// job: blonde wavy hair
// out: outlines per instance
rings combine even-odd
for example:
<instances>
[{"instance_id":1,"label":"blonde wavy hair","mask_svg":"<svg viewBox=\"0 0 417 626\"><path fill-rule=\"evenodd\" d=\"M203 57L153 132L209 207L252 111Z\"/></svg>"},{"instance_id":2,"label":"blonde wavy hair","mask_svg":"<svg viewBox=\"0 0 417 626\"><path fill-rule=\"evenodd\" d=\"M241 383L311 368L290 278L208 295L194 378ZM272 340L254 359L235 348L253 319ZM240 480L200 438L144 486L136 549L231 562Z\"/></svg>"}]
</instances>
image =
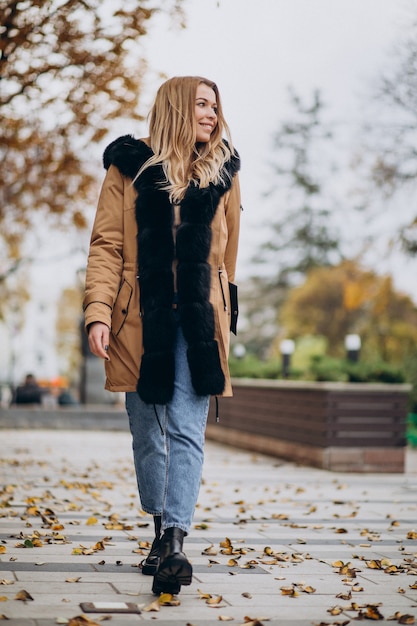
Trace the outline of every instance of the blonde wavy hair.
<instances>
[{"instance_id":1,"label":"blonde wavy hair","mask_svg":"<svg viewBox=\"0 0 417 626\"><path fill-rule=\"evenodd\" d=\"M158 91L152 108L149 115L150 146L154 154L140 169L135 179L147 168L161 163L167 180L163 187L169 192L170 202L179 203L183 197L190 182L204 189L211 183L217 184L225 182L224 178L227 174L223 171L223 166L231 157L234 152L229 128L224 118L218 88L214 82L205 78L196 76L172 77L161 85ZM196 143L195 103L197 87L202 83L213 89L216 96L217 112L217 124L207 143ZM228 138L228 144L223 141L223 133Z\"/></svg>"}]
</instances>

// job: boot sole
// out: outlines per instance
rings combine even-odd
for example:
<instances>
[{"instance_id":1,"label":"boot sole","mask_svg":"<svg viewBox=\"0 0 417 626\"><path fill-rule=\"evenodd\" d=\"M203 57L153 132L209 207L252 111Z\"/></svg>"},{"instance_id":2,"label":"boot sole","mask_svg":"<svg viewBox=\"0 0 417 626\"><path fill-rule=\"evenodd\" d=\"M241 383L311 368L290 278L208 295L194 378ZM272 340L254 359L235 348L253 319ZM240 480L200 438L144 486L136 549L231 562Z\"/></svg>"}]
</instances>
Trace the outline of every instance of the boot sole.
<instances>
[{"instance_id":1,"label":"boot sole","mask_svg":"<svg viewBox=\"0 0 417 626\"><path fill-rule=\"evenodd\" d=\"M174 554L163 561L155 575L152 590L154 594L167 593L178 594L182 585L186 586L191 584L192 580L192 565L183 554Z\"/></svg>"}]
</instances>

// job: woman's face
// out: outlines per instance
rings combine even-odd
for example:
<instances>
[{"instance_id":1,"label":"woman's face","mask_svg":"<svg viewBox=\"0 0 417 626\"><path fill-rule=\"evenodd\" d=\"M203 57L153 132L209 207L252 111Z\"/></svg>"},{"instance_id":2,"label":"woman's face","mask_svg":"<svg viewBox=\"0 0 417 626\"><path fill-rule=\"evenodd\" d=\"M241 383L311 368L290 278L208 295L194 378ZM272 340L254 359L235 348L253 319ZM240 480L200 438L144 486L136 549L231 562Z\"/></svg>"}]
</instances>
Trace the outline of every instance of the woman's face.
<instances>
[{"instance_id":1,"label":"woman's face","mask_svg":"<svg viewBox=\"0 0 417 626\"><path fill-rule=\"evenodd\" d=\"M213 89L204 83L200 83L197 88L196 95L195 111L196 129L196 141L202 143L208 142L211 134L217 125L217 108L216 95Z\"/></svg>"}]
</instances>

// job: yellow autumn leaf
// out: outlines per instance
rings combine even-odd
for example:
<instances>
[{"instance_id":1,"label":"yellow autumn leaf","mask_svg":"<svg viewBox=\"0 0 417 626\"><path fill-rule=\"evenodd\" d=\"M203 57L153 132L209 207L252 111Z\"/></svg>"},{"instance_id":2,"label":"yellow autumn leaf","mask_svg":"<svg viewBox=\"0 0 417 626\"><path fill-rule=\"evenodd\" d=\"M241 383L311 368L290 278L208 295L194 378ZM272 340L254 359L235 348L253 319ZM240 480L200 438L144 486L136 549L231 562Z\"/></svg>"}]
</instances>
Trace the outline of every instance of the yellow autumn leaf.
<instances>
[{"instance_id":1,"label":"yellow autumn leaf","mask_svg":"<svg viewBox=\"0 0 417 626\"><path fill-rule=\"evenodd\" d=\"M179 599L173 597L173 595L169 593L163 593L159 596L158 601L161 606L178 606L181 604Z\"/></svg>"},{"instance_id":2,"label":"yellow autumn leaf","mask_svg":"<svg viewBox=\"0 0 417 626\"><path fill-rule=\"evenodd\" d=\"M1 545L0 548L0 554L2 554L6 553L7 549L6 551L6 546Z\"/></svg>"},{"instance_id":3,"label":"yellow autumn leaf","mask_svg":"<svg viewBox=\"0 0 417 626\"><path fill-rule=\"evenodd\" d=\"M8 601L8 598L5 596L0 596L0 602L4 602Z\"/></svg>"},{"instance_id":4,"label":"yellow autumn leaf","mask_svg":"<svg viewBox=\"0 0 417 626\"><path fill-rule=\"evenodd\" d=\"M212 596L206 600L206 604L209 605L217 605L221 603L223 599L224 598L220 595L218 596Z\"/></svg>"},{"instance_id":5,"label":"yellow autumn leaf","mask_svg":"<svg viewBox=\"0 0 417 626\"><path fill-rule=\"evenodd\" d=\"M92 516L88 518L86 522L86 525L94 525L98 523L98 519L96 517Z\"/></svg>"}]
</instances>

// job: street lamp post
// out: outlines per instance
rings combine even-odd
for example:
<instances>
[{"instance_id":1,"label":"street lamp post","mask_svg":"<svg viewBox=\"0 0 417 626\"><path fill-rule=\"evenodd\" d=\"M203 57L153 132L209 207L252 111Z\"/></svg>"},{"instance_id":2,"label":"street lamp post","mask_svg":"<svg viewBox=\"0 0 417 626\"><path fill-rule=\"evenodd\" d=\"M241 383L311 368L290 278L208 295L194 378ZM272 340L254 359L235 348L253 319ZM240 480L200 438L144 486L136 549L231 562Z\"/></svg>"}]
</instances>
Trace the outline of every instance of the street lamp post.
<instances>
[{"instance_id":1,"label":"street lamp post","mask_svg":"<svg viewBox=\"0 0 417 626\"><path fill-rule=\"evenodd\" d=\"M295 344L293 340L289 339L283 339L280 344L280 349L282 357L282 362L283 378L289 378L291 360L291 356L293 353L295 348Z\"/></svg>"},{"instance_id":2,"label":"street lamp post","mask_svg":"<svg viewBox=\"0 0 417 626\"><path fill-rule=\"evenodd\" d=\"M359 358L360 351L361 345L361 339L359 335L355 334L348 334L345 338L345 347L346 351L347 359L352 362L358 362Z\"/></svg>"}]
</instances>

